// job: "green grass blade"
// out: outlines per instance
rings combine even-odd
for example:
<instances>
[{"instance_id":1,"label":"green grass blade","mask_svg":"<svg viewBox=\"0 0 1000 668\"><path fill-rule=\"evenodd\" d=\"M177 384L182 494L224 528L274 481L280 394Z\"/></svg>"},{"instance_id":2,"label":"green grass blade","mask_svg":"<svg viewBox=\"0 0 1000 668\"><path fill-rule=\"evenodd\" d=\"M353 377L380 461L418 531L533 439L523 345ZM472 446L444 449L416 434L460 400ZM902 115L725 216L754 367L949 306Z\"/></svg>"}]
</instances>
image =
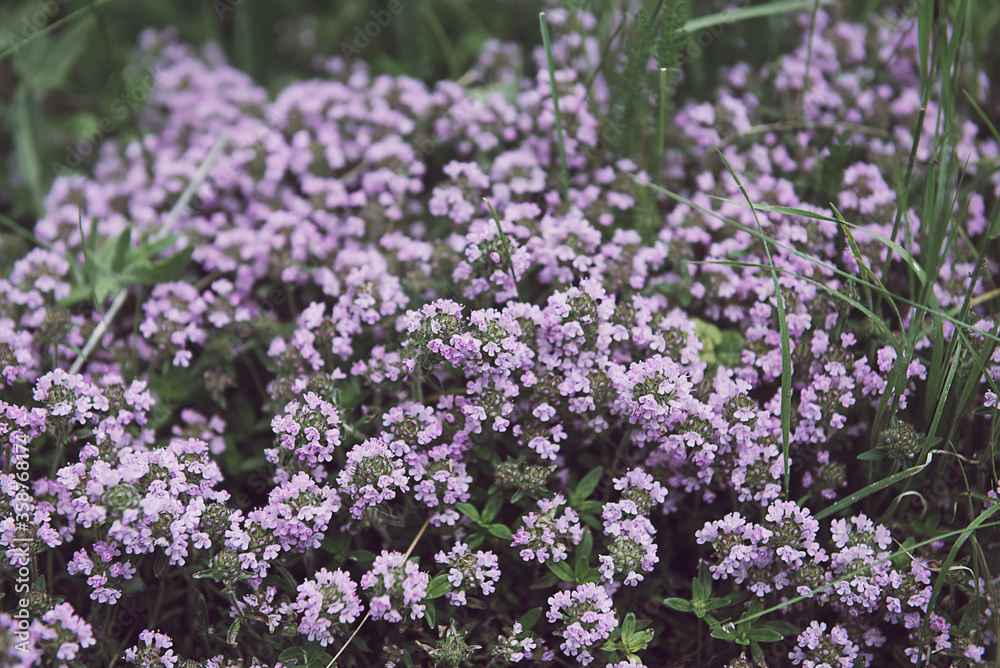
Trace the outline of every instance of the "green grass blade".
<instances>
[{"instance_id":1,"label":"green grass blade","mask_svg":"<svg viewBox=\"0 0 1000 668\"><path fill-rule=\"evenodd\" d=\"M487 198L482 198L487 205L494 219L503 248L506 259L519 300L521 299L516 275L514 269L512 258L507 238L502 229L500 220L498 214L493 206Z\"/></svg>"},{"instance_id":2,"label":"green grass blade","mask_svg":"<svg viewBox=\"0 0 1000 668\"><path fill-rule=\"evenodd\" d=\"M761 18L796 12L812 8L817 0L781 0L739 9L732 11L723 11L690 20L685 25L683 29L689 33L695 33L708 28L757 18ZM831 4L833 0L820 0L819 5Z\"/></svg>"},{"instance_id":3,"label":"green grass blade","mask_svg":"<svg viewBox=\"0 0 1000 668\"><path fill-rule=\"evenodd\" d=\"M846 220L838 213L838 217L831 217L819 213L792 207L767 205L758 203L754 205L758 210L796 216L816 220L840 224L867 234L884 244L900 256L916 275L921 284L926 284L927 280L926 272L912 254L894 241L878 233ZM717 196L708 196L713 199L737 205L746 206L743 202Z\"/></svg>"},{"instance_id":4,"label":"green grass blade","mask_svg":"<svg viewBox=\"0 0 1000 668\"><path fill-rule=\"evenodd\" d=\"M652 162L653 166L651 170L653 177L658 180L662 178L665 149L666 123L666 113L667 99L669 95L668 88L667 68L659 68L658 104L657 147L656 153Z\"/></svg>"},{"instance_id":5,"label":"green grass blade","mask_svg":"<svg viewBox=\"0 0 1000 668\"><path fill-rule=\"evenodd\" d=\"M786 318L784 301L781 291L777 273L770 250L769 243L760 223L757 212L742 183L720 150L716 146L716 150L727 169L734 179L750 206L762 238L773 281L781 339L782 355L781 406L782 439L784 476L784 491L787 499L790 489L790 470L789 461L791 418L791 376L792 372L791 345Z\"/></svg>"},{"instance_id":6,"label":"green grass blade","mask_svg":"<svg viewBox=\"0 0 1000 668\"><path fill-rule=\"evenodd\" d=\"M762 234L757 230L730 219L702 206L683 196L632 175L632 180L642 186L654 190L707 215L715 218L758 239L766 240L775 246L824 269L846 280L853 280L863 285L867 283L868 287L878 290L879 286L867 282L834 266L771 237ZM927 305L890 292L893 300L924 312L938 313L942 319L967 330L972 330L971 326L944 312L934 311ZM987 339L1000 343L1000 338L981 332ZM902 353L897 343L893 343L898 353ZM866 311L870 318L875 318L871 311ZM744 263L748 266L764 266L751 263ZM795 274L801 280L810 280L802 276ZM784 270L777 268L778 272L791 273ZM881 320L875 319L876 327ZM692 264L699 264L698 262L688 261ZM957 306L953 312L959 312ZM880 331L889 332L880 328Z\"/></svg>"},{"instance_id":7,"label":"green grass blade","mask_svg":"<svg viewBox=\"0 0 1000 668\"><path fill-rule=\"evenodd\" d=\"M927 638L931 611L933 611L945 579L962 546L980 527L983 523L995 514L1000 511L1000 503L987 509L968 525L961 533L949 552L946 558L939 568L938 575L935 579L930 599L925 610L921 627L920 638ZM929 652L929 643L922 644L920 656L924 655L925 648ZM920 665L926 664L921 660Z\"/></svg>"},{"instance_id":8,"label":"green grass blade","mask_svg":"<svg viewBox=\"0 0 1000 668\"><path fill-rule=\"evenodd\" d=\"M52 247L46 242L35 235L30 231L6 216L0 214L0 225L6 227L14 233L23 237L37 246L41 247L48 251L52 252Z\"/></svg>"},{"instance_id":9,"label":"green grass blade","mask_svg":"<svg viewBox=\"0 0 1000 668\"><path fill-rule=\"evenodd\" d=\"M860 500L921 472L930 465L933 460L933 453L943 453L943 451L933 451L927 454L927 458L924 463L906 469L888 477L874 482L820 511L814 515L817 520L821 520L853 505Z\"/></svg>"},{"instance_id":10,"label":"green grass blade","mask_svg":"<svg viewBox=\"0 0 1000 668\"><path fill-rule=\"evenodd\" d=\"M81 18L92 11L95 6L102 5L113 0L97 0L89 5L74 11L62 18L52 22L18 43L0 53L0 62L16 53L25 46L44 36L65 24Z\"/></svg>"},{"instance_id":11,"label":"green grass blade","mask_svg":"<svg viewBox=\"0 0 1000 668\"><path fill-rule=\"evenodd\" d=\"M1000 142L1000 134L990 118L984 112L976 101L967 91L963 90L964 94L973 107L990 130L995 140Z\"/></svg>"},{"instance_id":12,"label":"green grass blade","mask_svg":"<svg viewBox=\"0 0 1000 668\"><path fill-rule=\"evenodd\" d=\"M894 242L899 234L903 216L908 206L909 196L909 190L916 161L916 157L922 134L922 130L926 115L927 98L923 97L921 107L914 130L912 143L903 182L896 192L896 199L897 205L892 230L888 239ZM891 263L891 256L887 256L886 260L883 265L881 275L887 276Z\"/></svg>"},{"instance_id":13,"label":"green grass blade","mask_svg":"<svg viewBox=\"0 0 1000 668\"><path fill-rule=\"evenodd\" d=\"M44 214L42 183L42 169L36 142L38 137L36 125L36 104L31 89L26 86L19 86L15 93L17 128L14 134L17 162L31 193L32 205L36 217L41 218Z\"/></svg>"},{"instance_id":14,"label":"green grass blade","mask_svg":"<svg viewBox=\"0 0 1000 668\"><path fill-rule=\"evenodd\" d=\"M876 318L874 314L863 304L823 283L781 268L775 268L780 273L786 273L827 292L834 298L840 299L863 313L871 319L874 325L883 335L887 337L899 356L900 350L897 342L892 339L891 332L881 319ZM692 265L715 264L723 266L744 267L749 267L763 269L768 269L768 265L757 263L733 260L729 261L715 260L696 261L692 260L688 263Z\"/></svg>"},{"instance_id":15,"label":"green grass blade","mask_svg":"<svg viewBox=\"0 0 1000 668\"><path fill-rule=\"evenodd\" d=\"M557 139L562 171L561 178L561 192L564 203L568 202L569 173L564 141L564 128L559 101L559 95L555 76L554 61L545 13L541 11L539 18L543 42L545 50L555 116L555 120L557 127Z\"/></svg>"},{"instance_id":16,"label":"green grass blade","mask_svg":"<svg viewBox=\"0 0 1000 668\"><path fill-rule=\"evenodd\" d=\"M918 49L920 68L921 90L929 92L930 64L930 53L932 33L936 3L930 2L924 2L919 6L918 15Z\"/></svg>"}]
</instances>

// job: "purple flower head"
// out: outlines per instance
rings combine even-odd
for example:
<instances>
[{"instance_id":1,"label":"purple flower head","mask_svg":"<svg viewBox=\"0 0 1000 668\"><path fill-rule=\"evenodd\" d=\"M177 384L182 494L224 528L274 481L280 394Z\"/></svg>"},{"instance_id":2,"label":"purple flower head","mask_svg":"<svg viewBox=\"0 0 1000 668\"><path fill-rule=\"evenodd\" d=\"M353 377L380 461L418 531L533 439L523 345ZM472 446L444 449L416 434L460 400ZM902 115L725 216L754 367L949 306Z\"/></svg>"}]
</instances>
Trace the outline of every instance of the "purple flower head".
<instances>
[{"instance_id":1,"label":"purple flower head","mask_svg":"<svg viewBox=\"0 0 1000 668\"><path fill-rule=\"evenodd\" d=\"M324 647L334 641L334 632L355 621L362 611L362 604L356 592L357 586L347 573L338 569L331 572L324 568L316 572L315 577L306 581L298 586L298 595L294 603L282 605L281 613L292 612L301 617L297 629L311 641L317 641Z\"/></svg>"},{"instance_id":2,"label":"purple flower head","mask_svg":"<svg viewBox=\"0 0 1000 668\"><path fill-rule=\"evenodd\" d=\"M372 618L376 620L384 619L390 622L402 622L404 612L409 612L410 619L418 619L423 615L426 606L422 603L430 580L429 575L421 571L415 561L407 561L402 553L383 550L381 554L376 557L371 569L361 577L361 588L368 591L371 598L370 609Z\"/></svg>"},{"instance_id":3,"label":"purple flower head","mask_svg":"<svg viewBox=\"0 0 1000 668\"><path fill-rule=\"evenodd\" d=\"M583 539L583 529L579 522L576 511L567 506L559 516L559 508L567 503L562 494L558 494L551 499L539 499L538 506L540 513L530 512L523 518L523 524L514 535L511 543L511 547L526 546L520 550L520 557L526 561L537 559L541 564L550 559L555 562L566 560L570 547L577 544Z\"/></svg>"},{"instance_id":4,"label":"purple flower head","mask_svg":"<svg viewBox=\"0 0 1000 668\"><path fill-rule=\"evenodd\" d=\"M354 447L347 455L347 463L337 478L341 493L353 499L351 514L354 519L361 519L364 509L395 498L398 491L404 492L409 490L409 482L401 456L408 452L410 448L400 441L388 441L386 437L370 439Z\"/></svg>"},{"instance_id":5,"label":"purple flower head","mask_svg":"<svg viewBox=\"0 0 1000 668\"><path fill-rule=\"evenodd\" d=\"M497 556L489 551L478 551L473 553L467 544L458 541L450 552L439 551L434 557L437 562L449 567L448 579L453 588L448 593L450 603L457 606L466 604L466 592L479 587L485 596L492 593L500 576Z\"/></svg>"},{"instance_id":6,"label":"purple flower head","mask_svg":"<svg viewBox=\"0 0 1000 668\"><path fill-rule=\"evenodd\" d=\"M283 414L275 416L270 424L276 436L277 447L265 451L268 460L282 468L287 467L293 473L304 468L321 482L327 476L322 464L331 461L334 449L341 444L341 419L337 407L310 391L301 396L301 401L292 401L285 405Z\"/></svg>"},{"instance_id":7,"label":"purple flower head","mask_svg":"<svg viewBox=\"0 0 1000 668\"><path fill-rule=\"evenodd\" d=\"M591 649L608 638L612 632L618 625L618 620L612 607L612 602L606 591L602 586L592 583L586 583L571 591L562 591L549 598L549 610L546 618L553 623L560 622L564 640L560 647L567 656L576 657L586 666L592 659Z\"/></svg>"},{"instance_id":8,"label":"purple flower head","mask_svg":"<svg viewBox=\"0 0 1000 668\"><path fill-rule=\"evenodd\" d=\"M125 661L139 668L174 668L180 658L172 651L173 641L168 635L152 630L146 629L139 634L139 638L144 647L138 644L133 646L125 651Z\"/></svg>"}]
</instances>

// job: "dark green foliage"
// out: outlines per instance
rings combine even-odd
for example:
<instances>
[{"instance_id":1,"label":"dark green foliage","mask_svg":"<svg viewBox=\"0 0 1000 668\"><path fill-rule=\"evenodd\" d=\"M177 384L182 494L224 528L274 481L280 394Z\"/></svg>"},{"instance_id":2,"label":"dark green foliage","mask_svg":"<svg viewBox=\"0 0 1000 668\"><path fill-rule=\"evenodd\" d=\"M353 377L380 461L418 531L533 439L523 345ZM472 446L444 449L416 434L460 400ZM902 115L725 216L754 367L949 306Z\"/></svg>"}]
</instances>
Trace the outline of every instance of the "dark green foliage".
<instances>
[{"instance_id":1,"label":"dark green foliage","mask_svg":"<svg viewBox=\"0 0 1000 668\"><path fill-rule=\"evenodd\" d=\"M651 160L651 142L656 135L654 108L660 104L659 95L664 95L669 114L672 107L672 98L682 63L682 55L686 40L685 24L688 16L689 6L688 0L662 0L652 15L642 8L635 16L623 52L623 68L620 88L616 97L621 101L614 111L614 118L621 126L628 128L622 134L616 148L617 155L635 160L643 168L648 168L649 164L661 165L660 159ZM647 68L651 58L655 58L659 67L667 70L666 90L659 90L658 72Z\"/></svg>"},{"instance_id":2,"label":"dark green foliage","mask_svg":"<svg viewBox=\"0 0 1000 668\"><path fill-rule=\"evenodd\" d=\"M636 14L631 34L623 51L624 61L621 79L621 88L617 97L621 101L616 110L616 122L622 125L646 115L637 113L648 108L649 74L646 67L655 42L655 28L647 12L643 9ZM622 135L617 146L617 154L621 157L636 157L639 134L643 128L633 121Z\"/></svg>"}]
</instances>

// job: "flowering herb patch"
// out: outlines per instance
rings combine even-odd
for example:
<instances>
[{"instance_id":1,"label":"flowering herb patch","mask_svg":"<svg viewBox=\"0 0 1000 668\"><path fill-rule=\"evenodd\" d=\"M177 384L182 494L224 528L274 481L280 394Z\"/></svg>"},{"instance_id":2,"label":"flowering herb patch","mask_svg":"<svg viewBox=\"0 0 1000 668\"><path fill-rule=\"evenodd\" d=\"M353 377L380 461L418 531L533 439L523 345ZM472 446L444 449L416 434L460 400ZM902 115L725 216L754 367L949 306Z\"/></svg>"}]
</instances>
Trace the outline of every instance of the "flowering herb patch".
<instances>
[{"instance_id":1,"label":"flowering herb patch","mask_svg":"<svg viewBox=\"0 0 1000 668\"><path fill-rule=\"evenodd\" d=\"M761 68L740 61L723 68L711 100L675 99L655 83L677 79L687 43L681 3L667 2L662 15L556 9L544 19L552 41L527 54L514 44L487 43L467 85L373 74L362 60L329 59L316 79L289 84L272 96L229 65L219 49L179 44L169 32L145 32L139 45L158 73L137 141L105 143L93 175L62 175L50 189L31 249L0 277L0 545L7 588L0 617L2 665L197 667L582 665L965 666L993 660L998 634L996 424L1000 356L995 271L986 263L999 229L1000 155L988 80L973 67L962 8L850 20L827 6L775 19L794 40L789 51ZM608 38L621 28L629 39L608 51L609 70L595 69Z\"/></svg>"}]
</instances>

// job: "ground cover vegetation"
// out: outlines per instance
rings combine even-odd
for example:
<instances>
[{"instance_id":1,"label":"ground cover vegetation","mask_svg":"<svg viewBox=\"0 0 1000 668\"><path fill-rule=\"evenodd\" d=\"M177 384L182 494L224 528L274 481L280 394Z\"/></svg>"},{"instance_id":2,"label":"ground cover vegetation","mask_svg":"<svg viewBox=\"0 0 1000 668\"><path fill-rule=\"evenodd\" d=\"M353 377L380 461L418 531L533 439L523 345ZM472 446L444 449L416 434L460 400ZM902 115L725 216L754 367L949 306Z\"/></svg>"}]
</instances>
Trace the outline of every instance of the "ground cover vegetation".
<instances>
[{"instance_id":1,"label":"ground cover vegetation","mask_svg":"<svg viewBox=\"0 0 1000 668\"><path fill-rule=\"evenodd\" d=\"M5 585L0 623L0 665L273 668L339 666L998 666L998 407L1000 364L996 238L1000 235L998 99L989 79L998 11L987 2L930 0L867 6L811 2L689 6L683 1L527 5L397 2L322 12L308 3L202 2L194 19L97 3L31 3L5 14L0 89L7 95L0 284L0 547ZM104 61L80 64L103 47Z\"/></svg>"}]
</instances>

